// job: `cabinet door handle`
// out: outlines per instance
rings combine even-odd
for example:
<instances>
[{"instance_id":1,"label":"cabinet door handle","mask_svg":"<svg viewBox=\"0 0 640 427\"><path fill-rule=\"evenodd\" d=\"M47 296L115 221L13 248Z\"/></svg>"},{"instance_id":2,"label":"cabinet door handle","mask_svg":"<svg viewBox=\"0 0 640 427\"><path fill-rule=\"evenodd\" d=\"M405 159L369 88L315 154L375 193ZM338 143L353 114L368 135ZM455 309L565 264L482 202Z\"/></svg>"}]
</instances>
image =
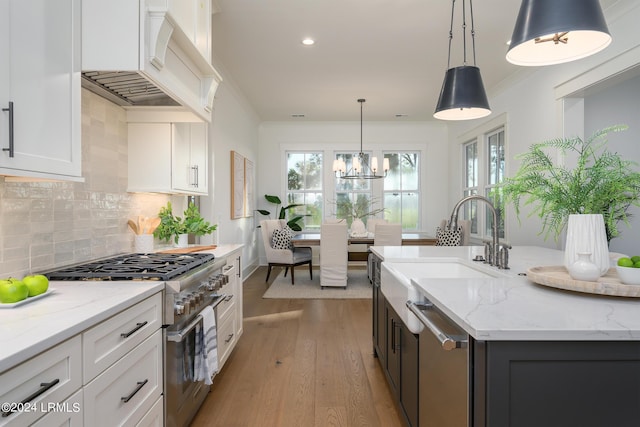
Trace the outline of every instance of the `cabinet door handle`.
<instances>
[{"instance_id":1,"label":"cabinet door handle","mask_svg":"<svg viewBox=\"0 0 640 427\"><path fill-rule=\"evenodd\" d=\"M125 403L129 402L140 390L148 381L148 379L145 379L145 380L141 382L137 382L137 387L127 396L121 397L121 400Z\"/></svg>"},{"instance_id":2,"label":"cabinet door handle","mask_svg":"<svg viewBox=\"0 0 640 427\"><path fill-rule=\"evenodd\" d=\"M127 338L139 330L143 327L149 323L146 321L140 323L136 323L136 327L135 327L130 331L129 332L121 333L121 337L123 338Z\"/></svg>"},{"instance_id":3,"label":"cabinet door handle","mask_svg":"<svg viewBox=\"0 0 640 427\"><path fill-rule=\"evenodd\" d=\"M229 335L227 339L225 339L225 343L229 343L233 337L234 335L233 333Z\"/></svg>"},{"instance_id":4,"label":"cabinet door handle","mask_svg":"<svg viewBox=\"0 0 640 427\"><path fill-rule=\"evenodd\" d=\"M36 391L24 399L19 403L23 405L35 399L59 383L59 378L47 383L40 383L41 388ZM7 411L2 411L2 417L7 417L13 413L14 413L17 408L13 408L9 407Z\"/></svg>"},{"instance_id":5,"label":"cabinet door handle","mask_svg":"<svg viewBox=\"0 0 640 427\"><path fill-rule=\"evenodd\" d=\"M192 186L197 188L198 186L198 165L196 165L191 167L193 174Z\"/></svg>"},{"instance_id":6,"label":"cabinet door handle","mask_svg":"<svg viewBox=\"0 0 640 427\"><path fill-rule=\"evenodd\" d=\"M9 148L2 148L2 151L9 151L9 157L12 158L14 157L14 104L11 100L8 104L8 108L2 108L2 111L8 111L9 115L9 128L8 126L9 134Z\"/></svg>"},{"instance_id":7,"label":"cabinet door handle","mask_svg":"<svg viewBox=\"0 0 640 427\"><path fill-rule=\"evenodd\" d=\"M238 265L238 269L237 273L236 273L239 278L241 277L241 257L239 256L237 257Z\"/></svg>"}]
</instances>

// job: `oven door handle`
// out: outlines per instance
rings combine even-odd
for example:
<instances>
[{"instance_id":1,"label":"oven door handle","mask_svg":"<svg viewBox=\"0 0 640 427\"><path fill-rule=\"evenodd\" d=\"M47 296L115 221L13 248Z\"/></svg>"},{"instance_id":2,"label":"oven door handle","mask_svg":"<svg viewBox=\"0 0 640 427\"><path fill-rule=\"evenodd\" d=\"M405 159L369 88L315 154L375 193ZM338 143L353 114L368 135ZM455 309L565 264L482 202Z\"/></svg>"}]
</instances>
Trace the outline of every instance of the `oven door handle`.
<instances>
[{"instance_id":1,"label":"oven door handle","mask_svg":"<svg viewBox=\"0 0 640 427\"><path fill-rule=\"evenodd\" d=\"M190 332L190 331L194 329L197 324L202 322L202 316L198 315L190 324L178 332L172 333L167 333L167 341L179 343L183 341L183 340Z\"/></svg>"},{"instance_id":2,"label":"oven door handle","mask_svg":"<svg viewBox=\"0 0 640 427\"><path fill-rule=\"evenodd\" d=\"M195 319L184 328L178 332L172 333L167 333L167 341L179 343L183 341L183 340L197 324L202 322L202 317L199 313ZM226 294L220 294L216 299L211 305L214 309L226 298Z\"/></svg>"}]
</instances>

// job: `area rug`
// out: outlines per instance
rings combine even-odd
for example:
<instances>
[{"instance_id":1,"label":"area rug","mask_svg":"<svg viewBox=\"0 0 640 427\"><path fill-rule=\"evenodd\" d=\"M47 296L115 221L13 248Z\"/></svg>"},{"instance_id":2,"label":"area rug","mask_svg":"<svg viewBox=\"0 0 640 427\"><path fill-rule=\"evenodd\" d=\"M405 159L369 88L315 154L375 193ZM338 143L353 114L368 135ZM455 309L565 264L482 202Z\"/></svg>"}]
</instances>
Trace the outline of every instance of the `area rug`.
<instances>
[{"instance_id":1,"label":"area rug","mask_svg":"<svg viewBox=\"0 0 640 427\"><path fill-rule=\"evenodd\" d=\"M295 281L295 285L292 286L290 276L284 277L284 269L278 276L269 287L262 298L279 299L363 299L372 298L372 290L371 285L367 277L367 269L348 269L348 279L346 288L336 288L326 287L321 290L320 281L320 271L314 269L313 274L313 280L309 278L308 270L304 269L296 270Z\"/></svg>"}]
</instances>

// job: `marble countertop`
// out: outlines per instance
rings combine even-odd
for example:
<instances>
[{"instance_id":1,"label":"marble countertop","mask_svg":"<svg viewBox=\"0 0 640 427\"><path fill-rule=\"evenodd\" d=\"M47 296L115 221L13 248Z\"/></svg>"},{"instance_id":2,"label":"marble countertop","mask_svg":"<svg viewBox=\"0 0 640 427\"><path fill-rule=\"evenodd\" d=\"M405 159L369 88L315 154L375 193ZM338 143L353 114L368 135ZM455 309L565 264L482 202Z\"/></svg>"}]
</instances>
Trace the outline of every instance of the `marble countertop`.
<instances>
[{"instance_id":1,"label":"marble countertop","mask_svg":"<svg viewBox=\"0 0 640 427\"><path fill-rule=\"evenodd\" d=\"M51 281L49 286L53 293L39 299L16 307L0 309L0 373L85 330L101 322L127 308L164 289L164 282L115 281L103 282L77 282Z\"/></svg>"},{"instance_id":2,"label":"marble countertop","mask_svg":"<svg viewBox=\"0 0 640 427\"><path fill-rule=\"evenodd\" d=\"M405 284L409 279L412 293L416 292L429 300L477 340L550 340L559 341L584 340L595 341L618 340L640 340L640 299L596 295L551 288L533 283L521 274L531 267L541 266L562 265L564 253L557 250L525 246L513 248L510 252L510 270L502 270L486 265L478 265L477 268L495 272L497 277L467 278L436 278L420 277L420 273L406 267L407 277L402 278ZM373 251L387 263L394 263L393 268L402 275L402 263L448 262L459 259L469 264L476 255L483 254L483 247L404 247L372 247Z\"/></svg>"}]
</instances>

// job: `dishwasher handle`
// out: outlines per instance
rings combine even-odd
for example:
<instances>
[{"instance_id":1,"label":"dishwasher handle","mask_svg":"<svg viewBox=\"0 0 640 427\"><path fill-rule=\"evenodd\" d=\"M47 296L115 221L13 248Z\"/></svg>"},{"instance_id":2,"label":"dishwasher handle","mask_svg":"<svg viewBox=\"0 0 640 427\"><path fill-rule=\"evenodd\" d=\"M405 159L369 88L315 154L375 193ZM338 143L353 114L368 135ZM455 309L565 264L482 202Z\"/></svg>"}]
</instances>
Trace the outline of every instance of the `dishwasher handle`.
<instances>
[{"instance_id":1,"label":"dishwasher handle","mask_svg":"<svg viewBox=\"0 0 640 427\"><path fill-rule=\"evenodd\" d=\"M418 304L411 301L407 301L406 306L434 335L441 345L443 349L449 351L458 348L466 348L468 344L468 340L464 339L455 339L454 337L450 336L443 331L432 321L422 312L433 308L433 304L428 304L422 303Z\"/></svg>"}]
</instances>

